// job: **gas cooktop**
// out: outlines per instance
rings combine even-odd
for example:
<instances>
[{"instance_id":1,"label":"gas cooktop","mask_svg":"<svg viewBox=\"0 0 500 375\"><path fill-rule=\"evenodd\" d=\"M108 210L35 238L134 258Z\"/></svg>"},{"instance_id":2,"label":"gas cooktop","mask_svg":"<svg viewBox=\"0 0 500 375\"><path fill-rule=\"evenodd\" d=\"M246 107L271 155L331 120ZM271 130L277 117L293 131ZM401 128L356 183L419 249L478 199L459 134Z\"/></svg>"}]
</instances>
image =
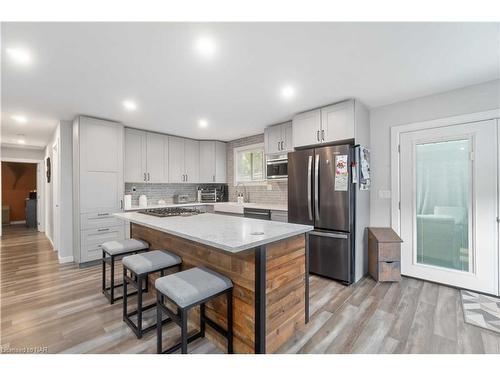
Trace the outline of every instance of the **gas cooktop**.
<instances>
[{"instance_id":1,"label":"gas cooktop","mask_svg":"<svg viewBox=\"0 0 500 375\"><path fill-rule=\"evenodd\" d=\"M161 217L184 216L190 216L197 215L202 213L200 210L192 208L174 207L168 207L166 208L147 209L138 212L140 213L153 216Z\"/></svg>"}]
</instances>

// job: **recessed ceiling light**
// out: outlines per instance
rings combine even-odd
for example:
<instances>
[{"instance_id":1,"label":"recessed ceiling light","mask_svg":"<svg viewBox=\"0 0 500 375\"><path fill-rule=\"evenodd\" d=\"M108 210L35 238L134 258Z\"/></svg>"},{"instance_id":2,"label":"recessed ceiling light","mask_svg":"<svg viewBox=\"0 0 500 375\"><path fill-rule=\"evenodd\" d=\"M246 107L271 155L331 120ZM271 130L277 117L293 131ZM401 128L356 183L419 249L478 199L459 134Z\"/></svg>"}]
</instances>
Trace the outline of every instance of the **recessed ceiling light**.
<instances>
[{"instance_id":1,"label":"recessed ceiling light","mask_svg":"<svg viewBox=\"0 0 500 375\"><path fill-rule=\"evenodd\" d=\"M23 65L27 65L32 62L31 61L31 55L29 51L25 49L21 48L7 48L6 51L10 58L16 62Z\"/></svg>"},{"instance_id":2,"label":"recessed ceiling light","mask_svg":"<svg viewBox=\"0 0 500 375\"><path fill-rule=\"evenodd\" d=\"M124 100L122 103L124 108L128 111L135 111L137 109L137 105L134 101L130 100Z\"/></svg>"},{"instance_id":3,"label":"recessed ceiling light","mask_svg":"<svg viewBox=\"0 0 500 375\"><path fill-rule=\"evenodd\" d=\"M196 51L202 56L206 58L212 58L215 54L217 50L217 46L216 43L214 39L208 36L201 36L195 41L195 45L194 46Z\"/></svg>"},{"instance_id":4,"label":"recessed ceiling light","mask_svg":"<svg viewBox=\"0 0 500 375\"><path fill-rule=\"evenodd\" d=\"M27 122L27 118L23 115L12 115L11 118L12 119L17 122L20 123L25 123Z\"/></svg>"},{"instance_id":5,"label":"recessed ceiling light","mask_svg":"<svg viewBox=\"0 0 500 375\"><path fill-rule=\"evenodd\" d=\"M24 144L26 143L25 139L25 135L23 134L18 134L17 137L18 137L17 139L17 143L20 144Z\"/></svg>"},{"instance_id":6,"label":"recessed ceiling light","mask_svg":"<svg viewBox=\"0 0 500 375\"><path fill-rule=\"evenodd\" d=\"M206 119L202 118L198 120L198 125L200 128L204 128L208 127L208 121Z\"/></svg>"},{"instance_id":7,"label":"recessed ceiling light","mask_svg":"<svg viewBox=\"0 0 500 375\"><path fill-rule=\"evenodd\" d=\"M294 97L295 95L295 89L294 87L290 85L285 85L281 90L281 94L282 98L288 100Z\"/></svg>"}]
</instances>

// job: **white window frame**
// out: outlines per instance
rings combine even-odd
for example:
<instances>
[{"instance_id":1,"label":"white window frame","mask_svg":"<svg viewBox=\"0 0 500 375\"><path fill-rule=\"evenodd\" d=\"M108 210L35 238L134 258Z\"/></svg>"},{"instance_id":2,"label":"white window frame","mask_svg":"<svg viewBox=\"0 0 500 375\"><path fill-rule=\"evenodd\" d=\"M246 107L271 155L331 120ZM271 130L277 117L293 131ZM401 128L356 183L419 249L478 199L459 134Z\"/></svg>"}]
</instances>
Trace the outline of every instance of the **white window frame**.
<instances>
[{"instance_id":1,"label":"white window frame","mask_svg":"<svg viewBox=\"0 0 500 375\"><path fill-rule=\"evenodd\" d=\"M264 143L259 143L233 148L233 182L234 186L253 186L266 185L267 183L266 169L265 158L265 150ZM262 149L263 157L263 179L258 181L238 181L237 178L238 174L237 165L238 165L237 160L237 156L239 152L249 150L254 150L257 149Z\"/></svg>"}]
</instances>

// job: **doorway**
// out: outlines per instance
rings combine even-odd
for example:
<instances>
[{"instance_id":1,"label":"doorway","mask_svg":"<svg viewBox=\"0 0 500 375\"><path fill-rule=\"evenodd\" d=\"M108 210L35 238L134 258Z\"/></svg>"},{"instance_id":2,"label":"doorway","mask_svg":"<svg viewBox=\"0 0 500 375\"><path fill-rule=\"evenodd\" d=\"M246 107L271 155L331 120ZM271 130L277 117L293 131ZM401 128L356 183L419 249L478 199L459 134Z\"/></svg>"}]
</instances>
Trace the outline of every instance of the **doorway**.
<instances>
[{"instance_id":1,"label":"doorway","mask_svg":"<svg viewBox=\"0 0 500 375\"><path fill-rule=\"evenodd\" d=\"M2 166L1 170L2 176L2 225L24 225L34 230L38 230L38 202L37 190L38 180L37 182L38 167L37 163L6 161L2 161Z\"/></svg>"},{"instance_id":2,"label":"doorway","mask_svg":"<svg viewBox=\"0 0 500 375\"><path fill-rule=\"evenodd\" d=\"M497 149L498 139L496 119L472 123L401 132L399 136L400 232L403 241L401 263L402 273L409 276L481 292L498 295L498 180L498 158Z\"/></svg>"}]
</instances>

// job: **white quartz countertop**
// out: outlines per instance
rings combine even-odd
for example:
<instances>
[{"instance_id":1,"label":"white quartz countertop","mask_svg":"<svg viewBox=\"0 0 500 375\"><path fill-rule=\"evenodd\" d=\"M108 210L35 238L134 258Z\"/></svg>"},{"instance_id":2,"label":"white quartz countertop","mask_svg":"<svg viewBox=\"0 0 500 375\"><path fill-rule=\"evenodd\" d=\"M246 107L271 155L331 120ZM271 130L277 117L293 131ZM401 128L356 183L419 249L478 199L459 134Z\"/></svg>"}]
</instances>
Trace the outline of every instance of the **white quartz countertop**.
<instances>
[{"instance_id":1,"label":"white quartz countertop","mask_svg":"<svg viewBox=\"0 0 500 375\"><path fill-rule=\"evenodd\" d=\"M115 213L118 218L186 239L197 242L229 252L235 253L311 231L315 228L311 226L231 216L206 213L192 216L160 217L151 216L137 212Z\"/></svg>"},{"instance_id":2,"label":"white quartz countertop","mask_svg":"<svg viewBox=\"0 0 500 375\"><path fill-rule=\"evenodd\" d=\"M219 212L236 213L243 214L243 209L246 208L266 209L278 211L288 211L287 205L272 204L264 203L246 203L240 204L236 202L229 202L207 203L203 203L193 202L191 203L177 204L171 203L161 204L150 204L146 207L140 207L137 205L132 205L130 209L125 209L126 212L147 209L159 208L178 207L206 206L213 206L215 211Z\"/></svg>"}]
</instances>

